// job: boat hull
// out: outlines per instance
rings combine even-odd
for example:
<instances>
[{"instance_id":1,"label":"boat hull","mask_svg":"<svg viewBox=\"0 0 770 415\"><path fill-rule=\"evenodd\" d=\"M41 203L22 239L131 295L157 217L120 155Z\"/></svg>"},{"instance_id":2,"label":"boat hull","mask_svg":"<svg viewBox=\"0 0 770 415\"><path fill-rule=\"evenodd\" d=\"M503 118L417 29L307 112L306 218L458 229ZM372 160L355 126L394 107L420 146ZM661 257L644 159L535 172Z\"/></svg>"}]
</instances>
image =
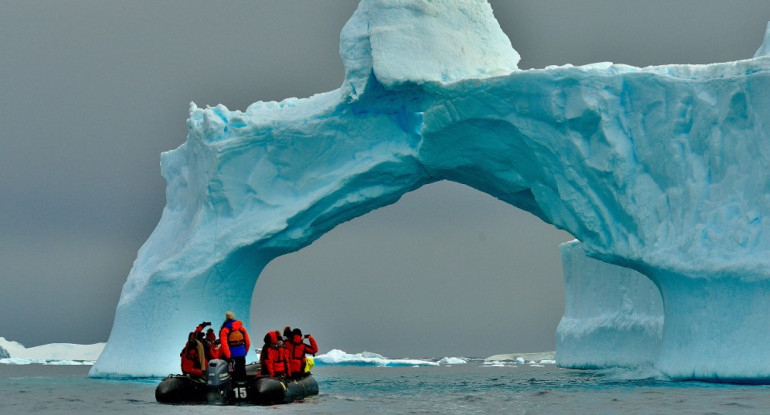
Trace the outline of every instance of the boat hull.
<instances>
[{"instance_id":1,"label":"boat hull","mask_svg":"<svg viewBox=\"0 0 770 415\"><path fill-rule=\"evenodd\" d=\"M155 395L157 402L171 404L225 404L248 403L259 405L267 405L291 403L319 393L318 385L312 375L296 380L286 381L272 377L249 377L245 382L239 383L230 381L217 386L211 386L182 375L173 375L166 378L156 387Z\"/></svg>"}]
</instances>

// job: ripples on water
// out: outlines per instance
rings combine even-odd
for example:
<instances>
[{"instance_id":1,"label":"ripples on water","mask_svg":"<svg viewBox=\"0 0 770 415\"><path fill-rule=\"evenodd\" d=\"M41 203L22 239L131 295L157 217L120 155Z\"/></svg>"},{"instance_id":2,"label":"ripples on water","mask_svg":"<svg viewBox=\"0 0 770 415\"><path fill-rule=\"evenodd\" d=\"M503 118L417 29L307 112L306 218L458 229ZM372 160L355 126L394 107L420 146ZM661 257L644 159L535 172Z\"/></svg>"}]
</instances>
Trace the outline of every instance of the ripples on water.
<instances>
[{"instance_id":1,"label":"ripples on water","mask_svg":"<svg viewBox=\"0 0 770 415\"><path fill-rule=\"evenodd\" d=\"M322 394L305 402L275 407L230 406L213 408L209 406L163 405L154 402L154 389L159 379L123 381L88 379L88 366L0 365L0 414L130 413L143 414L280 413L295 414L624 414L770 414L770 386L731 385L690 382L670 382L652 373L638 370L586 371L561 369L554 366L507 365L502 367L492 367L472 361L463 365L432 367L319 367L314 370Z\"/></svg>"}]
</instances>

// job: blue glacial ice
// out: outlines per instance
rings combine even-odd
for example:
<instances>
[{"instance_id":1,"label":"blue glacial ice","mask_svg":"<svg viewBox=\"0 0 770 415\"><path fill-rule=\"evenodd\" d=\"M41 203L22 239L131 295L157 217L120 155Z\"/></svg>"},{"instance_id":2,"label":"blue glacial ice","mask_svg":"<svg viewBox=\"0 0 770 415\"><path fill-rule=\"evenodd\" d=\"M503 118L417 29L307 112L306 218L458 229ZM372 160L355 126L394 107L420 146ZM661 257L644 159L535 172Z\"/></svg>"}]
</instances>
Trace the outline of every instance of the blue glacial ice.
<instances>
[{"instance_id":1,"label":"blue glacial ice","mask_svg":"<svg viewBox=\"0 0 770 415\"><path fill-rule=\"evenodd\" d=\"M440 179L463 183L498 198L576 236L586 256L644 274L661 293L663 327L644 326L636 308L604 320L606 324L630 324L626 334L660 330L655 351L643 357L662 373L677 379L770 381L770 329L770 221L764 219L770 212L770 59L767 38L754 59L705 65L671 65L641 68L609 63L520 71L517 67L519 57L484 0L363 0L341 32L340 50L347 75L340 89L303 99L253 103L243 112L224 107L190 108L187 142L161 156L161 172L167 182L167 203L156 229L140 250L122 292L108 344L90 372L93 376L162 375L177 371L179 342L198 321L231 310L247 324L253 287L262 269L274 258L303 248L337 225L398 200L404 194ZM611 343L572 340L581 323L574 320L572 335L563 325L557 359L572 367L602 367L630 361L636 349L607 351ZM597 348L596 354L582 354L577 348ZM606 289L607 295L623 295L623 291ZM586 282L602 275L581 275ZM136 349L136 338L149 342Z\"/></svg>"},{"instance_id":2,"label":"blue glacial ice","mask_svg":"<svg viewBox=\"0 0 770 415\"><path fill-rule=\"evenodd\" d=\"M565 291L565 312L557 328L556 341L559 365L563 367L588 368L624 367L629 368L653 366L662 336L664 320L662 299L658 289L649 278L634 270L588 257L578 240L559 245L564 273Z\"/></svg>"}]
</instances>

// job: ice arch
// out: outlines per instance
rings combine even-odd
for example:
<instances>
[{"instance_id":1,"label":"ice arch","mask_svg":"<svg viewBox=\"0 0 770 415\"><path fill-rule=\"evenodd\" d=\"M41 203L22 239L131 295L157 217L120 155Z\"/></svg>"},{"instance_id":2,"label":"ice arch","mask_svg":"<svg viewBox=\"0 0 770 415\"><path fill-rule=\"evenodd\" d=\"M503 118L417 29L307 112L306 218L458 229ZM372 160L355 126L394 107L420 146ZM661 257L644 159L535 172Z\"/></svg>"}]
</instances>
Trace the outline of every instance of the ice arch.
<instances>
[{"instance_id":1,"label":"ice arch","mask_svg":"<svg viewBox=\"0 0 770 415\"><path fill-rule=\"evenodd\" d=\"M162 173L167 181L167 203L158 226L140 251L122 292L110 338L91 375L165 375L177 367L178 340L200 319L227 309L247 317L251 290L261 270L273 258L299 249L340 223L397 200L403 194L433 181L448 180L466 184L532 213L581 239L589 256L642 271L662 292L665 320L656 367L676 378L737 380L770 378L770 356L763 347L770 339L769 221L763 219L770 211L770 175L765 174L770 157L770 57L723 64L640 68L608 64L517 71L518 56L483 0L364 0L343 30L339 46L347 74L341 89L308 98L253 104L244 112L191 106L187 143L162 155ZM135 338L150 340L139 351Z\"/></svg>"}]
</instances>

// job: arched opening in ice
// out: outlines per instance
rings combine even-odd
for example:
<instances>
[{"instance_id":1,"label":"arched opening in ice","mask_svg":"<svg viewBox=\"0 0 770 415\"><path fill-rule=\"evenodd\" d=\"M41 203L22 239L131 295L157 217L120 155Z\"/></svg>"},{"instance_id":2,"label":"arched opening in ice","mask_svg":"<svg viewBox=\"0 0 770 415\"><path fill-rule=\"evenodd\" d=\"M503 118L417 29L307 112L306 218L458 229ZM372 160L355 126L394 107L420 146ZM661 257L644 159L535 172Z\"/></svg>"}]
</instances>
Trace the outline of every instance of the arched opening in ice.
<instances>
[{"instance_id":1,"label":"arched opening in ice","mask_svg":"<svg viewBox=\"0 0 770 415\"><path fill-rule=\"evenodd\" d=\"M340 225L300 251L275 258L261 273L252 298L251 325L257 335L289 324L321 334L325 348L343 348L350 352L371 351L394 357L488 356L499 353L543 351L553 351L556 326L563 313L564 288L558 244L573 238L531 215L469 187L446 181L428 185L407 194L397 202ZM471 328L458 331L458 326Z\"/></svg>"}]
</instances>

